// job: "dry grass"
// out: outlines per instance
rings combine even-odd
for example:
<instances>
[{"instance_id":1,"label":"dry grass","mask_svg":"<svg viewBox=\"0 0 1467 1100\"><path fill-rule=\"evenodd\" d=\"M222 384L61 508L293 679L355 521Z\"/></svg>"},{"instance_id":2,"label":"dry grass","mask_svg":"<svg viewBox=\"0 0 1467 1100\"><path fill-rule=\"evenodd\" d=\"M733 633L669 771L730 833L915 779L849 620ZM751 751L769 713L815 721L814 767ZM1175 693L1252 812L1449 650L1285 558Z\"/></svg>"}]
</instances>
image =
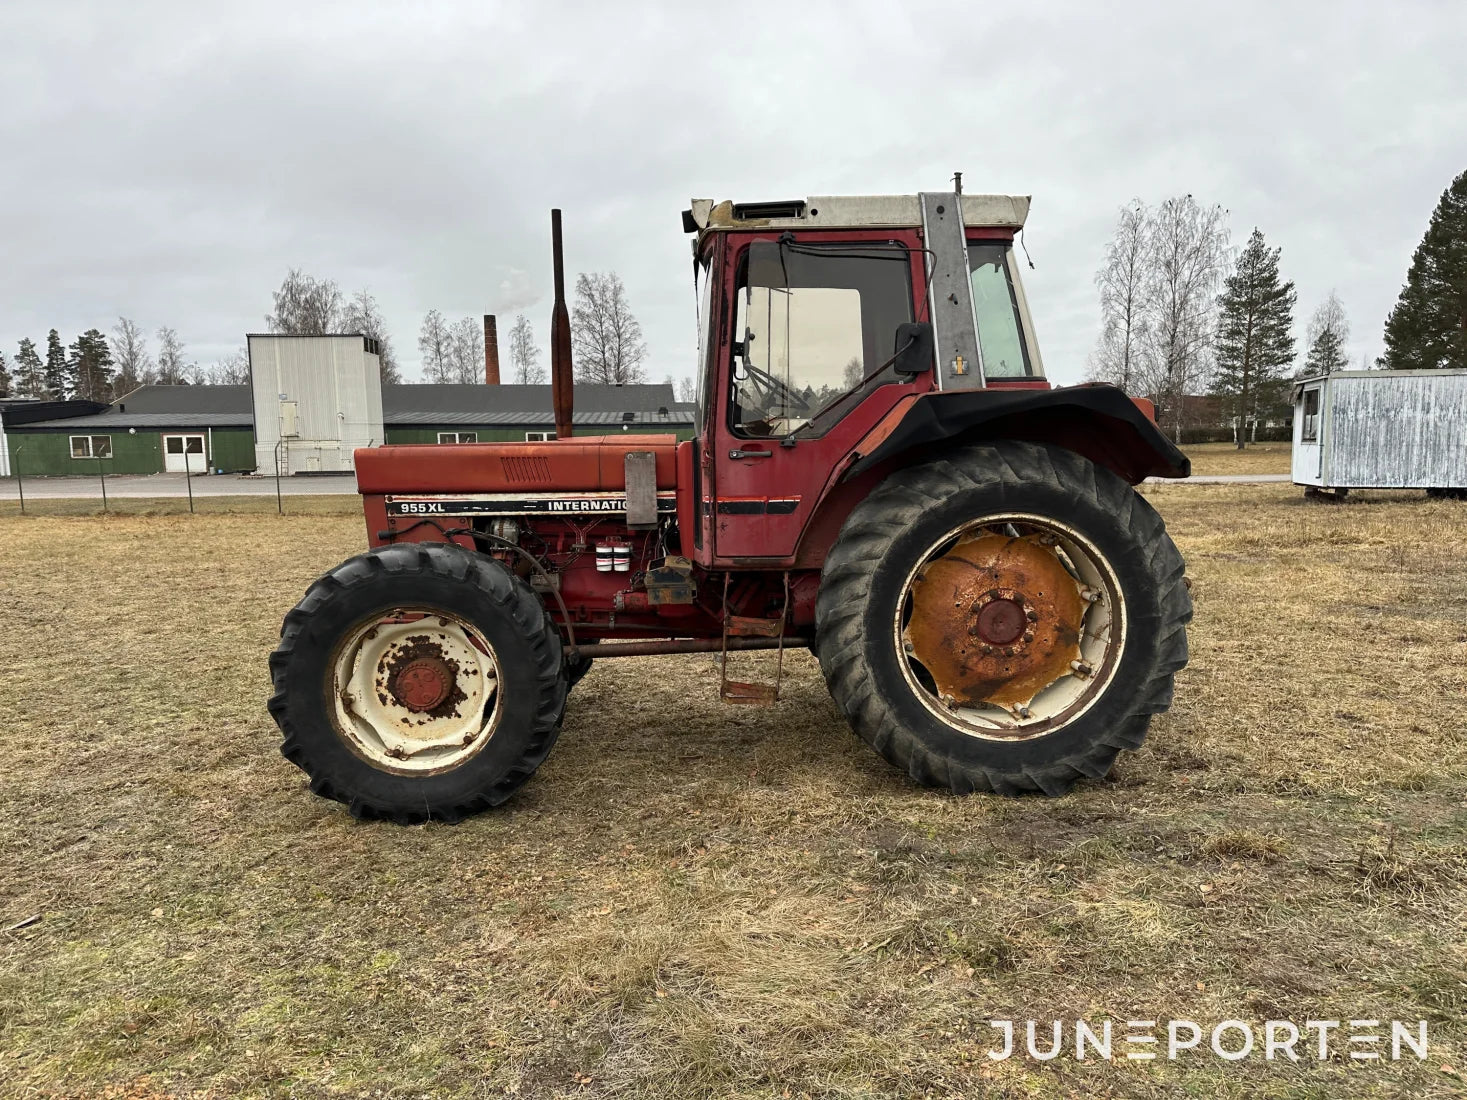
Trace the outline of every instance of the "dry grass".
<instances>
[{"instance_id":1,"label":"dry grass","mask_svg":"<svg viewBox=\"0 0 1467 1100\"><path fill-rule=\"evenodd\" d=\"M1192 475L1211 476L1226 475L1287 474L1291 472L1291 443L1263 443L1251 444L1241 452L1232 443L1197 444L1182 449L1192 461Z\"/></svg>"},{"instance_id":2,"label":"dry grass","mask_svg":"<svg viewBox=\"0 0 1467 1100\"><path fill-rule=\"evenodd\" d=\"M708 658L602 662L576 690L558 750L511 806L458 827L362 825L306 792L265 713L266 659L282 615L313 576L362 544L359 518L246 516L8 519L1 523L6 721L0 728L0 928L38 912L41 922L0 937L0 1094L152 1096L192 1089L225 1096L1058 1096L1454 1095L1463 1065L1467 850L1467 508L1401 495L1320 507L1288 487L1149 487L1188 557L1199 611L1175 707L1113 777L1058 800L955 799L912 787L844 729L809 657L794 659L784 702L767 711L721 707ZM1125 1062L988 1062L989 1018L1427 1018L1434 1048L1429 1063Z\"/></svg>"}]
</instances>

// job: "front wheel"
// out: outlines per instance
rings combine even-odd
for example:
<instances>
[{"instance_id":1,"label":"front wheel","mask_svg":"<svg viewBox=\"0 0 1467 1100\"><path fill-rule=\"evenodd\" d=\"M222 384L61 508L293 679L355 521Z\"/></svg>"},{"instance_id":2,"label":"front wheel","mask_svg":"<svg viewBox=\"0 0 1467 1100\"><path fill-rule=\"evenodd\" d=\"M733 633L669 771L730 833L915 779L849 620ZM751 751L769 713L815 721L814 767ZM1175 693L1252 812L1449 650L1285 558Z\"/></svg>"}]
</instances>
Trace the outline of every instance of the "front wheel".
<instances>
[{"instance_id":1,"label":"front wheel","mask_svg":"<svg viewBox=\"0 0 1467 1100\"><path fill-rule=\"evenodd\" d=\"M896 472L851 512L825 564L816 608L817 648L829 689L857 734L918 782L967 791L1064 793L1078 778L1105 776L1120 749L1140 747L1151 716L1170 704L1174 673L1187 662L1186 626L1192 610L1180 556L1155 511L1118 476L1066 450L1025 443L1005 442L959 448L941 458Z\"/></svg>"},{"instance_id":2,"label":"front wheel","mask_svg":"<svg viewBox=\"0 0 1467 1100\"><path fill-rule=\"evenodd\" d=\"M351 559L316 581L284 620L280 643L270 660L274 692L268 707L284 735L281 753L308 773L314 793L346 803L353 815L411 824L431 819L454 821L502 802L531 775L548 754L558 734L567 690L560 637L541 602L528 585L491 558L452 545L418 543L389 546Z\"/></svg>"}]
</instances>

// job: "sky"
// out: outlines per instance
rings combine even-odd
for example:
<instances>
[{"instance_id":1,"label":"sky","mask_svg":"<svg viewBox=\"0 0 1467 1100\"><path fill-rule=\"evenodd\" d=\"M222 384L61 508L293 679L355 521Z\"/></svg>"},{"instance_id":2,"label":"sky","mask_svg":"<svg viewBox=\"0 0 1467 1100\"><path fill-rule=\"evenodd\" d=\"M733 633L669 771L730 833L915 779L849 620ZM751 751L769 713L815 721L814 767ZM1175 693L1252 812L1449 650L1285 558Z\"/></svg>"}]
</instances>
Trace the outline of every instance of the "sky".
<instances>
[{"instance_id":1,"label":"sky","mask_svg":"<svg viewBox=\"0 0 1467 1100\"><path fill-rule=\"evenodd\" d=\"M501 333L524 311L546 349L551 308L549 208L564 208L567 272L616 270L645 333L651 379L691 374L697 339L690 253L678 216L691 197L756 201L815 195L941 191L958 169L967 191L1032 194L1025 282L1047 370L1056 383L1080 381L1101 322L1093 279L1120 206L1187 193L1227 207L1235 249L1259 226L1298 287L1298 332L1332 288L1351 319L1350 361L1382 351L1381 330L1438 196L1467 165L1467 3L1443 2L1028 4L497 3L109 2L7 0L0 8L0 256L0 350L13 360L17 339L112 328L119 316L179 330L189 358L206 365L230 355L263 326L273 290L291 266L377 297L407 376L416 374L418 325L429 308L453 317L498 313Z\"/></svg>"}]
</instances>

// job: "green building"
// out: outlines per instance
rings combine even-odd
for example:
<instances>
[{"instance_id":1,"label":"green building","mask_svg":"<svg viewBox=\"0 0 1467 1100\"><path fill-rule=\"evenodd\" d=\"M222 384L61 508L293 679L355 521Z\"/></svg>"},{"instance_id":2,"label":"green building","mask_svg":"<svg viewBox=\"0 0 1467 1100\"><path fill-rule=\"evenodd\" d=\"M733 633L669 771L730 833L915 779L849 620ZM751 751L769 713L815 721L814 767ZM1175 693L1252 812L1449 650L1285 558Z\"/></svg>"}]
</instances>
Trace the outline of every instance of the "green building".
<instances>
[{"instance_id":1,"label":"green building","mask_svg":"<svg viewBox=\"0 0 1467 1100\"><path fill-rule=\"evenodd\" d=\"M250 472L257 467L251 386L143 386L108 406L80 406L88 410L75 416L76 404L45 406L44 411L70 414L34 420L44 407L20 401L0 409L9 472L24 477L107 474L149 474L165 472L224 473ZM382 386L383 428L386 443L445 443L542 440L555 437L549 385L453 385L409 384ZM620 432L674 434L680 439L692 438L694 406L676 401L670 384L614 386L576 385L574 421L578 434L599 435Z\"/></svg>"}]
</instances>

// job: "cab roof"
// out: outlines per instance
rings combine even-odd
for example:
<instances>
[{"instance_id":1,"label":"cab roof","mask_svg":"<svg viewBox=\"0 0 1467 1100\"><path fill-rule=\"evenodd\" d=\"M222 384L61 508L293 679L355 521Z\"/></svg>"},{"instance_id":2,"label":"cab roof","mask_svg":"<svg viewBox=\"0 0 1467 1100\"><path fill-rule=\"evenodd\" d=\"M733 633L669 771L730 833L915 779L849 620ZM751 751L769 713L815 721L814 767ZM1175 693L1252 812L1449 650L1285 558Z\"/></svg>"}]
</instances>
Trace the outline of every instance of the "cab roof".
<instances>
[{"instance_id":1,"label":"cab roof","mask_svg":"<svg viewBox=\"0 0 1467 1100\"><path fill-rule=\"evenodd\" d=\"M743 203L694 198L682 215L684 231L702 236L709 232L742 229L788 228L793 229L891 227L918 227L922 222L919 196L913 195L823 196L773 202ZM966 194L960 198L966 226L1022 229L1030 206L1030 196Z\"/></svg>"}]
</instances>

